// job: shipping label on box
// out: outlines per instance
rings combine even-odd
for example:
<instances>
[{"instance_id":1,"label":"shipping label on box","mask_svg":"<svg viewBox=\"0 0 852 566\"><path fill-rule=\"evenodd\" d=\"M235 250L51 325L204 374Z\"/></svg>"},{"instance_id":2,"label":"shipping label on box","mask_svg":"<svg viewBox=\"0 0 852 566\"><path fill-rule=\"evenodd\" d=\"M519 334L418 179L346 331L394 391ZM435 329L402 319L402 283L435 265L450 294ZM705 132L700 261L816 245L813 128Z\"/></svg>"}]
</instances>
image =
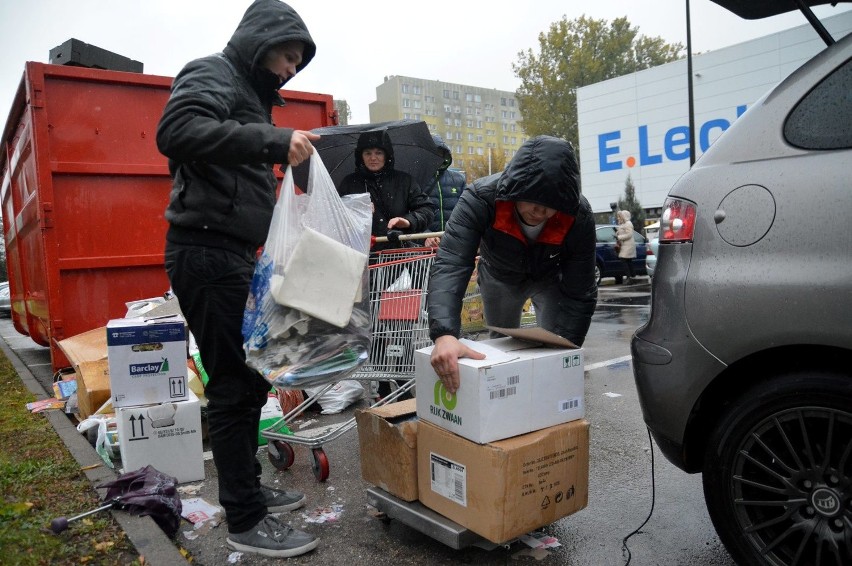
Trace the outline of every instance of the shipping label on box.
<instances>
[{"instance_id":1,"label":"shipping label on box","mask_svg":"<svg viewBox=\"0 0 852 566\"><path fill-rule=\"evenodd\" d=\"M114 407L138 405L184 400L188 399L188 385L186 327L184 319L178 315L154 319L111 319L106 328L111 393Z\"/></svg>"},{"instance_id":2,"label":"shipping label on box","mask_svg":"<svg viewBox=\"0 0 852 566\"><path fill-rule=\"evenodd\" d=\"M496 544L502 544L585 508L588 504L589 444L589 422L582 419L489 444L478 444L429 423L421 422L418 427L417 449L419 498L424 505Z\"/></svg>"},{"instance_id":3,"label":"shipping label on box","mask_svg":"<svg viewBox=\"0 0 852 566\"><path fill-rule=\"evenodd\" d=\"M414 398L373 408L356 410L355 415L358 431L362 476L364 480L405 501L415 501L418 497L416 439L418 423L416 417L416 407Z\"/></svg>"},{"instance_id":4,"label":"shipping label on box","mask_svg":"<svg viewBox=\"0 0 852 566\"><path fill-rule=\"evenodd\" d=\"M150 465L164 473L175 477L181 483L204 479L204 469L200 401L191 391L188 400L176 402L115 408L121 457L125 473Z\"/></svg>"},{"instance_id":5,"label":"shipping label on box","mask_svg":"<svg viewBox=\"0 0 852 566\"><path fill-rule=\"evenodd\" d=\"M460 387L455 394L448 393L430 364L432 346L415 351L415 373L417 392L417 413L419 418L437 425L476 442L485 443L507 438L584 417L584 378L582 349L553 348L509 337L479 342L463 340L470 348L486 354L485 360L459 359Z\"/></svg>"}]
</instances>

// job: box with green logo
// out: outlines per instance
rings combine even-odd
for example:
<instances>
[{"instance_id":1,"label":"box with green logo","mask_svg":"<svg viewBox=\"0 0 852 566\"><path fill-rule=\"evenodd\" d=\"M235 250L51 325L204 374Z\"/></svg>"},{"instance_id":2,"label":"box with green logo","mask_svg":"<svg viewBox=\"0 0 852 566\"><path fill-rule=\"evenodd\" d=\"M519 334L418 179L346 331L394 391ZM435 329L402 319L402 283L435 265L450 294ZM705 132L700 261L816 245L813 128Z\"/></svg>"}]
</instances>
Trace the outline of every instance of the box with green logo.
<instances>
[{"instance_id":1,"label":"box with green logo","mask_svg":"<svg viewBox=\"0 0 852 566\"><path fill-rule=\"evenodd\" d=\"M121 407L188 400L187 343L186 323L180 315L149 319L139 318L126 318L109 320L106 328L107 340L107 352L110 380L111 399L114 407Z\"/></svg>"},{"instance_id":2,"label":"box with green logo","mask_svg":"<svg viewBox=\"0 0 852 566\"><path fill-rule=\"evenodd\" d=\"M559 336L538 328L520 329L495 329L508 337L482 341L462 340L468 346L487 355L483 360L464 358L459 360L461 386L455 394L448 393L430 365L432 346L415 351L415 369L418 417L475 442L486 443L531 432L584 417L584 384L583 351Z\"/></svg>"}]
</instances>

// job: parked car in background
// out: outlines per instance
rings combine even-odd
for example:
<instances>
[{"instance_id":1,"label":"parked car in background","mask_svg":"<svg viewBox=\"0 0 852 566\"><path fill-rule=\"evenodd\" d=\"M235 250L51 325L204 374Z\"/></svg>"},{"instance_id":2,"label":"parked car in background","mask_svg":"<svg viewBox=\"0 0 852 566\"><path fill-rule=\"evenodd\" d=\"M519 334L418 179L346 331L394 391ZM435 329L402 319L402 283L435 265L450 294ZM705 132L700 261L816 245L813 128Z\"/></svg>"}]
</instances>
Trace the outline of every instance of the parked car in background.
<instances>
[{"instance_id":1,"label":"parked car in background","mask_svg":"<svg viewBox=\"0 0 852 566\"><path fill-rule=\"evenodd\" d=\"M4 282L0 282L0 316L7 317L11 315L11 310L10 293L9 282L8 281Z\"/></svg>"},{"instance_id":2,"label":"parked car in background","mask_svg":"<svg viewBox=\"0 0 852 566\"><path fill-rule=\"evenodd\" d=\"M614 277L617 284L621 284L623 280L628 274L624 263L615 250L616 236L616 225L596 225L596 280L599 285L603 277ZM644 236L634 230L634 239L636 243L636 250L637 254L633 261L634 276L646 275L645 259L647 242Z\"/></svg>"},{"instance_id":3,"label":"parked car in background","mask_svg":"<svg viewBox=\"0 0 852 566\"><path fill-rule=\"evenodd\" d=\"M852 33L834 43L807 7L821 1L803 0L799 4L828 47L793 72L747 110L673 186L663 206L649 322L636 331L631 343L634 375L645 421L664 457L689 473L701 472L708 511L722 542L739 564L784 566L852 564L852 270L850 167L852 155ZM793 3L752 0L712 0L749 20L792 10Z\"/></svg>"},{"instance_id":4,"label":"parked car in background","mask_svg":"<svg viewBox=\"0 0 852 566\"><path fill-rule=\"evenodd\" d=\"M645 264L647 275L651 278L653 278L656 265L659 242L659 238L655 237L649 241L647 247Z\"/></svg>"}]
</instances>

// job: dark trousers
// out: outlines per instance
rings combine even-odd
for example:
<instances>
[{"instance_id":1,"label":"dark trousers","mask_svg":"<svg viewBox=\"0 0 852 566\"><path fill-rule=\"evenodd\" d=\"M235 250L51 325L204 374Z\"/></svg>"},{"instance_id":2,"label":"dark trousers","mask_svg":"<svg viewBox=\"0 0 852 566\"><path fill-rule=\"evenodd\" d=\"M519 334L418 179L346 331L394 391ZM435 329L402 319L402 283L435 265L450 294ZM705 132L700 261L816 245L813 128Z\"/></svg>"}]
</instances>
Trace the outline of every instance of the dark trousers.
<instances>
[{"instance_id":1,"label":"dark trousers","mask_svg":"<svg viewBox=\"0 0 852 566\"><path fill-rule=\"evenodd\" d=\"M242 321L255 264L255 251L247 248L243 254L211 247L182 245L166 242L165 264L172 288L198 346L201 358L209 377L205 392L208 402L209 439L218 476L219 500L226 513L229 532L238 533L247 531L265 517L267 510L264 498L260 491L261 463L256 459L260 414L271 386L258 372L246 366L242 335Z\"/></svg>"},{"instance_id":2,"label":"dark trousers","mask_svg":"<svg viewBox=\"0 0 852 566\"><path fill-rule=\"evenodd\" d=\"M622 258L622 260L625 264L628 273L628 277L632 278L634 275L633 262L633 258Z\"/></svg>"},{"instance_id":3,"label":"dark trousers","mask_svg":"<svg viewBox=\"0 0 852 566\"><path fill-rule=\"evenodd\" d=\"M538 281L529 280L518 283L507 283L494 277L485 262L480 261L478 268L478 283L483 303L484 314L487 325L504 328L516 328L520 327L523 307L528 298L532 300L538 326L552 332L556 328L560 312L558 307L562 297L557 282L551 279ZM499 333L489 333L492 338L501 337Z\"/></svg>"}]
</instances>

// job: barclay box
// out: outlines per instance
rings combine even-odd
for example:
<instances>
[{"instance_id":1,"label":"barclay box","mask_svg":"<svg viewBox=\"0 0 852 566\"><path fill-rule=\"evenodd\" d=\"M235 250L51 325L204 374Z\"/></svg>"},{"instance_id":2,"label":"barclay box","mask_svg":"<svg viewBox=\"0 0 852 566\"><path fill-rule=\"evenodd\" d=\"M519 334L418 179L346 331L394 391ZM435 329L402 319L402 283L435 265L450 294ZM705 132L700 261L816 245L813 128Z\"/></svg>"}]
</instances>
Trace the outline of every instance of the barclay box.
<instances>
[{"instance_id":1,"label":"barclay box","mask_svg":"<svg viewBox=\"0 0 852 566\"><path fill-rule=\"evenodd\" d=\"M418 417L475 442L486 443L534 431L584 417L584 385L583 350L556 335L540 329L498 330L525 338L509 337L477 342L462 340L471 348L487 355L483 360L459 358L460 386L455 394L448 393L430 364L431 346L415 351L416 400Z\"/></svg>"},{"instance_id":2,"label":"barclay box","mask_svg":"<svg viewBox=\"0 0 852 566\"><path fill-rule=\"evenodd\" d=\"M111 396L114 407L119 407L187 400L188 396L188 387L186 326L183 318L178 315L154 319L132 318L110 320L106 327Z\"/></svg>"}]
</instances>

